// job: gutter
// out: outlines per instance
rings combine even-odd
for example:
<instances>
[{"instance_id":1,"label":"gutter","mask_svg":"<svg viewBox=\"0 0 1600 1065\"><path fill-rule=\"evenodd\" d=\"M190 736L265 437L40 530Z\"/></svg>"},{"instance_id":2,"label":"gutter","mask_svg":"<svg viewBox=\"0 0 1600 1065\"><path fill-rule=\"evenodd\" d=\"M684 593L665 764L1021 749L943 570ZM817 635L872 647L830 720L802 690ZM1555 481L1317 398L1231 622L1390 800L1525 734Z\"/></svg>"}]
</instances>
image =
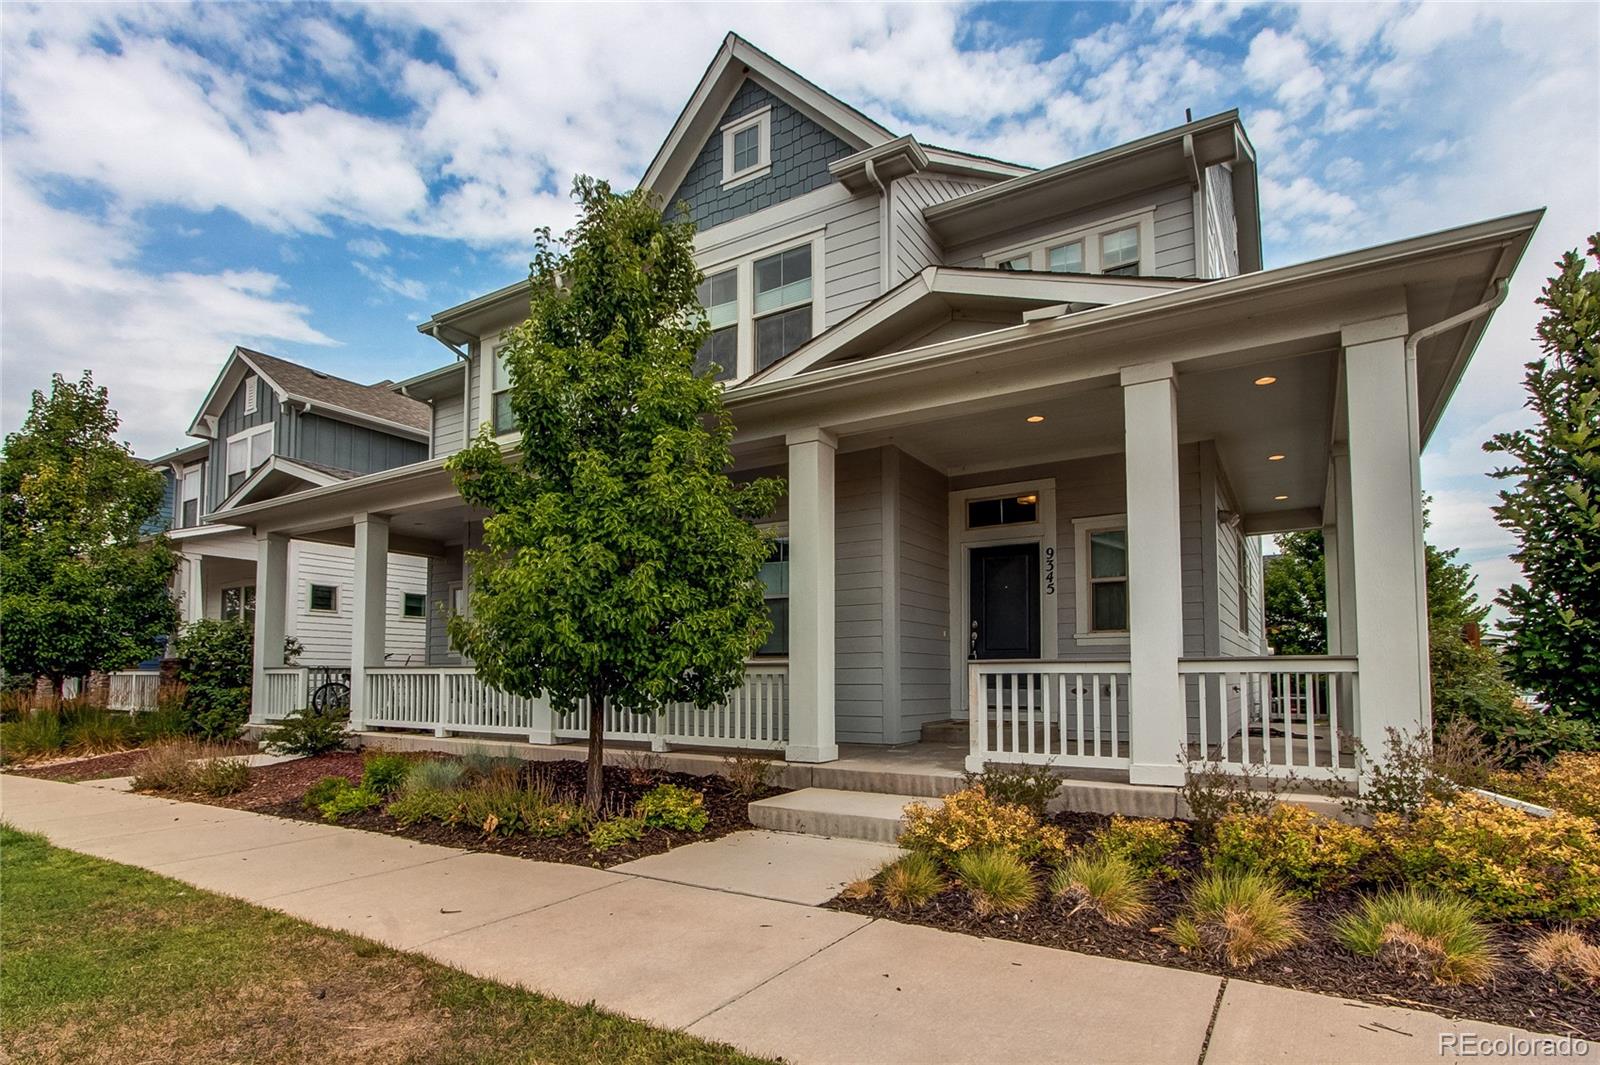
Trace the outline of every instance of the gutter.
<instances>
[{"instance_id":1,"label":"gutter","mask_svg":"<svg viewBox=\"0 0 1600 1065\"><path fill-rule=\"evenodd\" d=\"M1509 294L1509 276L1495 280L1495 294L1488 299L1451 317L1425 327L1409 335L1405 343L1405 351L1408 368L1414 366L1418 348L1423 341L1489 314L1503 303Z\"/></svg>"}]
</instances>

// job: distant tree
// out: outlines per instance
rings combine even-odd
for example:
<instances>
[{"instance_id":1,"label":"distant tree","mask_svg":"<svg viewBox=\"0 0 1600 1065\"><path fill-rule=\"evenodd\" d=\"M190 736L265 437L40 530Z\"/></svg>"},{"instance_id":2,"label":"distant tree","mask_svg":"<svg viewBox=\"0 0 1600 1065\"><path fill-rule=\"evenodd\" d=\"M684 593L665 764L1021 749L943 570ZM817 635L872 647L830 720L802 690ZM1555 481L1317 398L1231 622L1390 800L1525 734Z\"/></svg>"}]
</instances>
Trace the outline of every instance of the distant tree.
<instances>
[{"instance_id":1,"label":"distant tree","mask_svg":"<svg viewBox=\"0 0 1600 1065\"><path fill-rule=\"evenodd\" d=\"M1514 483L1500 492L1495 519L1518 538L1514 557L1524 576L1496 599L1506 611L1504 662L1513 681L1539 694L1550 708L1600 725L1600 268L1600 232L1588 238L1588 261L1576 251L1566 252L1538 301L1547 310L1536 330L1543 356L1527 364L1524 382L1535 424L1529 429L1497 434L1484 445L1487 451L1507 456L1508 464L1493 473Z\"/></svg>"},{"instance_id":2,"label":"distant tree","mask_svg":"<svg viewBox=\"0 0 1600 1065\"><path fill-rule=\"evenodd\" d=\"M76 384L55 374L48 397L36 390L21 430L6 437L0 466L0 658L7 673L47 676L58 695L65 677L127 667L149 656L177 623L177 611L168 590L176 559L164 537L143 537L141 528L159 509L163 493L162 476L138 462L115 436L120 423L106 393L86 371Z\"/></svg>"},{"instance_id":3,"label":"distant tree","mask_svg":"<svg viewBox=\"0 0 1600 1065\"><path fill-rule=\"evenodd\" d=\"M1278 537L1279 553L1268 557L1264 571L1266 632L1269 645L1275 654L1296 655L1318 655L1327 653L1327 615L1326 611L1324 541L1321 531L1286 533Z\"/></svg>"},{"instance_id":4,"label":"distant tree","mask_svg":"<svg viewBox=\"0 0 1600 1065\"><path fill-rule=\"evenodd\" d=\"M770 547L750 521L770 512L782 492L782 481L762 480L737 486L728 476L733 428L711 374L696 376L692 363L707 334L690 224L664 220L660 205L642 191L615 195L605 183L580 176L573 186L582 217L560 243L546 229L538 234L529 318L500 350L510 371L510 410L522 434L520 451L508 460L487 430L448 463L464 501L488 508L482 551L473 552L471 610L449 622L452 640L491 685L527 697L542 693L564 715L587 698L590 714L586 804L601 805L605 708L653 714L674 701L713 706L741 683L745 662L771 631L759 572Z\"/></svg>"}]
</instances>

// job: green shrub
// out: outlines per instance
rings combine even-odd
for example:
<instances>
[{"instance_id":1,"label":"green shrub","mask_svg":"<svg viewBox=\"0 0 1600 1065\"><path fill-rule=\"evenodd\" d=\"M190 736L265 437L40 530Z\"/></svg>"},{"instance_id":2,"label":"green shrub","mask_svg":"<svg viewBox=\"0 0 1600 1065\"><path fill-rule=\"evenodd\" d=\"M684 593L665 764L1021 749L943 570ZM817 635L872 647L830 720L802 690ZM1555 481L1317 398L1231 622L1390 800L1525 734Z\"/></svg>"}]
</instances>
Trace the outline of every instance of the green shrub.
<instances>
[{"instance_id":1,"label":"green shrub","mask_svg":"<svg viewBox=\"0 0 1600 1065\"><path fill-rule=\"evenodd\" d=\"M619 817L599 822L591 830L588 837L589 844L596 851L603 852L626 843L642 838L646 826L641 819L629 817Z\"/></svg>"},{"instance_id":2,"label":"green shrub","mask_svg":"<svg viewBox=\"0 0 1600 1065\"><path fill-rule=\"evenodd\" d=\"M206 619L193 622L185 626L173 644L173 652L179 660L178 676L187 686L185 709L188 720L187 733L206 739L231 739L236 737L248 717L252 679L253 629L243 620L220 620Z\"/></svg>"},{"instance_id":3,"label":"green shrub","mask_svg":"<svg viewBox=\"0 0 1600 1065\"><path fill-rule=\"evenodd\" d=\"M1376 851L1377 843L1366 830L1315 814L1302 806L1282 803L1266 814L1234 814L1224 818L1217 828L1215 842L1209 856L1213 866L1225 872L1262 872L1277 878L1299 893L1310 894L1319 890L1344 886L1354 881L1362 864Z\"/></svg>"},{"instance_id":4,"label":"green shrub","mask_svg":"<svg viewBox=\"0 0 1600 1065\"><path fill-rule=\"evenodd\" d=\"M187 687L180 683L159 687L155 708L133 714L134 737L140 745L149 746L160 742L174 740L186 735L189 721L185 705Z\"/></svg>"},{"instance_id":5,"label":"green shrub","mask_svg":"<svg viewBox=\"0 0 1600 1065\"><path fill-rule=\"evenodd\" d=\"M743 752L725 757L723 775L728 779L735 794L744 799L754 799L765 790L776 766L772 760L757 753Z\"/></svg>"},{"instance_id":6,"label":"green shrub","mask_svg":"<svg viewBox=\"0 0 1600 1065\"><path fill-rule=\"evenodd\" d=\"M640 798L636 806L636 815L651 827L661 827L699 833L705 829L710 817L704 806L704 796L699 792L675 784L660 784Z\"/></svg>"},{"instance_id":7,"label":"green shrub","mask_svg":"<svg viewBox=\"0 0 1600 1065\"><path fill-rule=\"evenodd\" d=\"M302 806L308 810L316 809L332 799L342 790L351 786L351 782L346 778L339 776L324 776L310 786L302 799Z\"/></svg>"},{"instance_id":8,"label":"green shrub","mask_svg":"<svg viewBox=\"0 0 1600 1065\"><path fill-rule=\"evenodd\" d=\"M245 789L249 782L249 770L247 762L241 758L213 757L193 764L190 780L190 789L194 793L211 797L220 797L235 794Z\"/></svg>"},{"instance_id":9,"label":"green shrub","mask_svg":"<svg viewBox=\"0 0 1600 1065\"><path fill-rule=\"evenodd\" d=\"M1043 857L1054 860L1065 855L1066 836L1057 826L1040 824L1036 816L1025 806L998 802L988 795L985 785L980 783L948 795L937 808L918 801L907 805L904 812L905 828L900 838L902 848L926 852L946 864L957 854L970 850L1005 849L1024 859Z\"/></svg>"},{"instance_id":10,"label":"green shrub","mask_svg":"<svg viewBox=\"0 0 1600 1065\"><path fill-rule=\"evenodd\" d=\"M400 789L413 763L413 759L403 753L369 751L363 754L362 786L384 796L392 795Z\"/></svg>"},{"instance_id":11,"label":"green shrub","mask_svg":"<svg viewBox=\"0 0 1600 1065\"><path fill-rule=\"evenodd\" d=\"M890 908L908 912L920 909L945 889L945 883L937 862L925 852L911 851L887 866L875 877L877 889Z\"/></svg>"},{"instance_id":12,"label":"green shrub","mask_svg":"<svg viewBox=\"0 0 1600 1065\"><path fill-rule=\"evenodd\" d=\"M1029 867L1013 852L1002 848L967 849L956 855L952 863L953 871L969 895L974 911L980 916L1019 912L1031 906L1038 896L1038 886Z\"/></svg>"},{"instance_id":13,"label":"green shrub","mask_svg":"<svg viewBox=\"0 0 1600 1065\"><path fill-rule=\"evenodd\" d=\"M347 710L320 711L306 707L295 710L279 722L262 741L262 748L272 753L285 755L314 756L330 753L342 749L346 741Z\"/></svg>"},{"instance_id":14,"label":"green shrub","mask_svg":"<svg viewBox=\"0 0 1600 1065\"><path fill-rule=\"evenodd\" d=\"M1123 859L1139 874L1173 879L1181 874L1168 860L1182 843L1184 831L1182 823L1144 818L1130 818L1117 815L1112 818L1110 825L1095 832L1093 837L1094 845L1105 854Z\"/></svg>"},{"instance_id":15,"label":"green shrub","mask_svg":"<svg viewBox=\"0 0 1600 1065\"><path fill-rule=\"evenodd\" d=\"M413 762L408 767L401 791L426 790L451 790L461 786L466 768L457 760L428 758Z\"/></svg>"},{"instance_id":16,"label":"green shrub","mask_svg":"<svg viewBox=\"0 0 1600 1065\"><path fill-rule=\"evenodd\" d=\"M981 785L988 797L996 802L1025 807L1037 818L1042 820L1046 813L1048 803L1059 791L1062 781L1049 765L1013 765L988 764L981 773L967 772L964 776L965 787Z\"/></svg>"},{"instance_id":17,"label":"green shrub","mask_svg":"<svg viewBox=\"0 0 1600 1065\"><path fill-rule=\"evenodd\" d=\"M581 809L574 804L555 800L547 789L537 784L523 785L508 773L500 773L493 779L475 784L458 792L459 807L454 824L478 828L486 834L510 835L522 832L542 837L554 837L587 827L587 820Z\"/></svg>"},{"instance_id":18,"label":"green shrub","mask_svg":"<svg viewBox=\"0 0 1600 1065\"><path fill-rule=\"evenodd\" d=\"M1148 880L1127 858L1098 847L1093 847L1074 856L1052 874L1050 885L1050 894L1075 904L1072 913L1086 908L1114 925L1127 925L1142 918L1150 909Z\"/></svg>"},{"instance_id":19,"label":"green shrub","mask_svg":"<svg viewBox=\"0 0 1600 1065\"><path fill-rule=\"evenodd\" d=\"M1335 939L1357 955L1384 959L1403 972L1413 972L1441 984L1484 984L1500 965L1490 933L1476 921L1473 906L1461 899L1412 887L1402 891L1387 891L1365 898L1358 909L1335 920L1330 929Z\"/></svg>"},{"instance_id":20,"label":"green shrub","mask_svg":"<svg viewBox=\"0 0 1600 1065\"><path fill-rule=\"evenodd\" d=\"M1600 916L1600 822L1560 811L1548 818L1538 817L1465 792L1451 802L1430 800L1409 820L1397 814L1378 815L1373 830L1397 870L1410 883L1455 894L1471 900L1490 919L1590 919Z\"/></svg>"},{"instance_id":21,"label":"green shrub","mask_svg":"<svg viewBox=\"0 0 1600 1065\"><path fill-rule=\"evenodd\" d=\"M66 734L59 712L53 709L42 708L21 711L17 720L0 725L0 746L7 762L17 762L54 756L62 753L66 744Z\"/></svg>"},{"instance_id":22,"label":"green shrub","mask_svg":"<svg viewBox=\"0 0 1600 1065\"><path fill-rule=\"evenodd\" d=\"M1203 847L1209 846L1214 839L1216 828L1226 816L1237 813L1266 814L1277 804L1277 793L1289 786L1292 778L1276 779L1268 775L1266 765L1262 763L1234 766L1223 763L1220 752L1194 762L1181 753L1179 759L1184 769L1184 782L1180 790L1180 796L1189 810L1193 837Z\"/></svg>"},{"instance_id":23,"label":"green shrub","mask_svg":"<svg viewBox=\"0 0 1600 1065\"><path fill-rule=\"evenodd\" d=\"M346 816L374 809L382 805L383 797L377 793L363 786L357 786L342 778L338 778L342 785L333 795L317 807L324 820L335 822Z\"/></svg>"},{"instance_id":24,"label":"green shrub","mask_svg":"<svg viewBox=\"0 0 1600 1065\"><path fill-rule=\"evenodd\" d=\"M1493 790L1555 809L1586 817L1600 819L1600 753L1573 753L1562 754L1549 763L1527 767L1520 773L1498 775L1489 785Z\"/></svg>"},{"instance_id":25,"label":"green shrub","mask_svg":"<svg viewBox=\"0 0 1600 1065\"><path fill-rule=\"evenodd\" d=\"M1305 938L1298 905L1270 876L1256 872L1230 873L1214 870L1203 875L1191 888L1184 913L1174 922L1170 937L1185 951L1223 962L1231 967L1242 968L1289 948Z\"/></svg>"},{"instance_id":26,"label":"green shrub","mask_svg":"<svg viewBox=\"0 0 1600 1065\"><path fill-rule=\"evenodd\" d=\"M392 799L386 808L386 812L402 825L408 826L423 821L433 821L448 824L453 824L462 805L462 796L458 790L423 787L413 787L408 783L396 798Z\"/></svg>"}]
</instances>

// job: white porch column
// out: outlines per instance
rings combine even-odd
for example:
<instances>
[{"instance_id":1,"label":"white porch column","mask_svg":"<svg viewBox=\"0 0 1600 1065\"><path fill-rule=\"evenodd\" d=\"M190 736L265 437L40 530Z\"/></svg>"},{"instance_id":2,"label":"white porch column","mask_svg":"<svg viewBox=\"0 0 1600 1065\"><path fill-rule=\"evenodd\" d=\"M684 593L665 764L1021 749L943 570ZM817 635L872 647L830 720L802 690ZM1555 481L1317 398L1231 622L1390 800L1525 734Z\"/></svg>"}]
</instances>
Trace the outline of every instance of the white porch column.
<instances>
[{"instance_id":1,"label":"white porch column","mask_svg":"<svg viewBox=\"0 0 1600 1065\"><path fill-rule=\"evenodd\" d=\"M355 525L354 574L352 636L351 709L350 726L353 731L362 728L366 719L367 697L366 668L383 666L386 640L389 525L387 517L367 514L356 517Z\"/></svg>"},{"instance_id":2,"label":"white porch column","mask_svg":"<svg viewBox=\"0 0 1600 1065\"><path fill-rule=\"evenodd\" d=\"M1185 704L1177 668L1183 645L1183 619L1175 377L1170 362L1125 368L1122 373L1125 420L1125 455L1130 643L1130 783L1182 784L1183 770L1177 759L1186 738Z\"/></svg>"},{"instance_id":3,"label":"white porch column","mask_svg":"<svg viewBox=\"0 0 1600 1065\"><path fill-rule=\"evenodd\" d=\"M203 559L197 555L186 555L184 557L182 617L185 622L201 621L205 615L203 572Z\"/></svg>"},{"instance_id":4,"label":"white porch column","mask_svg":"<svg viewBox=\"0 0 1600 1065\"><path fill-rule=\"evenodd\" d=\"M1380 756L1387 726L1414 732L1431 719L1416 369L1404 351L1405 315L1345 328L1344 361L1349 429L1349 553L1355 601L1355 641L1358 654L1358 708L1360 737L1371 755Z\"/></svg>"},{"instance_id":5,"label":"white porch column","mask_svg":"<svg viewBox=\"0 0 1600 1065\"><path fill-rule=\"evenodd\" d=\"M1357 614L1354 595L1354 571L1351 534L1349 453L1347 444L1339 443L1333 446L1329 466L1329 507L1324 516L1331 523L1324 527L1325 586L1328 652L1333 655L1353 655L1357 653L1355 620Z\"/></svg>"},{"instance_id":6,"label":"white porch column","mask_svg":"<svg viewBox=\"0 0 1600 1065\"><path fill-rule=\"evenodd\" d=\"M789 612L789 739L785 754L788 761L825 762L838 759L835 731L835 471L836 439L824 430L816 429L788 435L789 547L790 585Z\"/></svg>"},{"instance_id":7,"label":"white porch column","mask_svg":"<svg viewBox=\"0 0 1600 1065\"><path fill-rule=\"evenodd\" d=\"M258 723L266 722L266 669L284 666L284 646L287 605L288 537L281 534L267 534L257 538L258 546L251 711L251 722ZM191 560L195 572L201 567L199 557Z\"/></svg>"}]
</instances>

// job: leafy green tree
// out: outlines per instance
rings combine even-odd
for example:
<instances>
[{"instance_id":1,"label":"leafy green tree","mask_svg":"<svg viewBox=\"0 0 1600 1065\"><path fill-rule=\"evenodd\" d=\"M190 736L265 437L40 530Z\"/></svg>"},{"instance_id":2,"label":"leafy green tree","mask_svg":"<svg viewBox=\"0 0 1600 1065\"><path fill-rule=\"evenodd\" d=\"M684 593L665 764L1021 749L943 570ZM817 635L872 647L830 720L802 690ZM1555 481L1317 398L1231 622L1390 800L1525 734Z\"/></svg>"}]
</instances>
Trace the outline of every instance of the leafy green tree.
<instances>
[{"instance_id":1,"label":"leafy green tree","mask_svg":"<svg viewBox=\"0 0 1600 1065\"><path fill-rule=\"evenodd\" d=\"M542 693L558 713L573 713L587 699L590 715L586 803L597 810L601 801L604 708L651 714L676 701L712 706L742 682L744 663L771 631L759 573L769 545L750 521L771 511L783 489L779 480L735 484L729 477L733 428L716 382L692 369L708 327L695 292L702 278L693 258L692 225L664 219L659 203L642 191L620 196L600 181L580 176L573 189L582 217L559 242L545 229L537 237L529 318L500 350L510 371L510 410L522 434L520 450L506 457L487 430L449 462L463 500L487 508L483 550L472 553L471 611L450 621L451 640L498 689L529 697Z\"/></svg>"},{"instance_id":2,"label":"leafy green tree","mask_svg":"<svg viewBox=\"0 0 1600 1065\"><path fill-rule=\"evenodd\" d=\"M1278 538L1279 554L1269 557L1264 570L1264 587L1266 630L1269 645L1275 653L1289 655L1318 655L1327 653L1327 617L1326 610L1324 541L1320 531L1286 533Z\"/></svg>"},{"instance_id":3,"label":"leafy green tree","mask_svg":"<svg viewBox=\"0 0 1600 1065\"><path fill-rule=\"evenodd\" d=\"M1493 474L1514 484L1500 492L1495 518L1519 540L1513 556L1525 579L1505 590L1497 600L1507 612L1505 662L1512 680L1541 695L1549 707L1600 725L1600 268L1600 232L1588 238L1588 261L1576 251L1566 252L1537 302L1547 309L1536 330L1543 356L1527 364L1524 382L1535 423L1531 429L1495 434L1484 449L1507 456L1507 464Z\"/></svg>"},{"instance_id":4,"label":"leafy green tree","mask_svg":"<svg viewBox=\"0 0 1600 1065\"><path fill-rule=\"evenodd\" d=\"M186 625L175 642L173 650L178 662L177 677L187 686L184 698L184 732L208 739L230 739L235 737L248 717L253 671L253 631L251 625L239 619L201 619Z\"/></svg>"},{"instance_id":5,"label":"leafy green tree","mask_svg":"<svg viewBox=\"0 0 1600 1065\"><path fill-rule=\"evenodd\" d=\"M150 656L178 619L168 587L176 562L165 537L144 537L140 530L159 509L163 492L161 475L139 463L115 437L120 419L87 371L76 384L55 374L49 396L35 390L29 413L19 431L7 436L0 464L0 614L0 659L6 672L47 677L59 695L63 679L96 670L122 669Z\"/></svg>"}]
</instances>

